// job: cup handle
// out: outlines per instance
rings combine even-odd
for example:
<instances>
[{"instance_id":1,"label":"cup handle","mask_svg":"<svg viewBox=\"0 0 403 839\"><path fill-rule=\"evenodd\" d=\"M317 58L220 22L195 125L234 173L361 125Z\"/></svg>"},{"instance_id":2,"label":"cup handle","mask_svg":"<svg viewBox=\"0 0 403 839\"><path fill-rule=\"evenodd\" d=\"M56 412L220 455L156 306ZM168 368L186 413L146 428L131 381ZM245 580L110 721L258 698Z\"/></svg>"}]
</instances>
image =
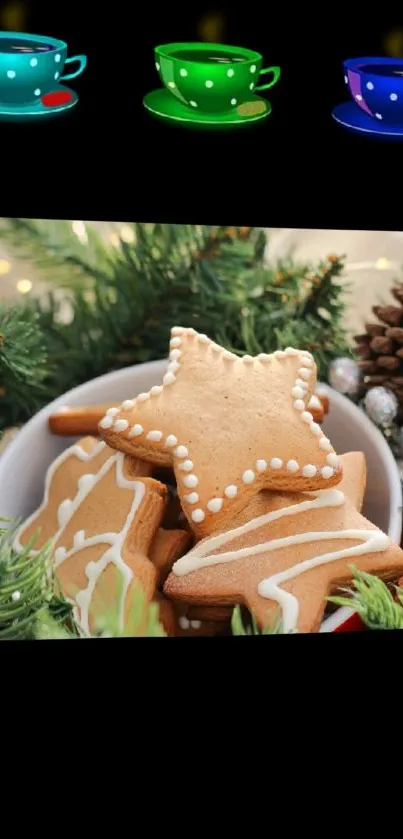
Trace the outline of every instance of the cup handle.
<instances>
[{"instance_id":1,"label":"cup handle","mask_svg":"<svg viewBox=\"0 0 403 839\"><path fill-rule=\"evenodd\" d=\"M273 73L273 77L272 81L266 84L255 87L255 90L261 90L268 89L275 85L279 79L281 72L280 67L276 66L274 66L261 70L259 75L261 75L269 73Z\"/></svg>"},{"instance_id":2,"label":"cup handle","mask_svg":"<svg viewBox=\"0 0 403 839\"><path fill-rule=\"evenodd\" d=\"M85 70L87 63L87 57L83 55L80 55L69 58L66 58L65 65L72 62L79 62L80 65L76 72L71 73L66 75L62 75L59 80L61 82L70 79L72 79L78 76Z\"/></svg>"}]
</instances>

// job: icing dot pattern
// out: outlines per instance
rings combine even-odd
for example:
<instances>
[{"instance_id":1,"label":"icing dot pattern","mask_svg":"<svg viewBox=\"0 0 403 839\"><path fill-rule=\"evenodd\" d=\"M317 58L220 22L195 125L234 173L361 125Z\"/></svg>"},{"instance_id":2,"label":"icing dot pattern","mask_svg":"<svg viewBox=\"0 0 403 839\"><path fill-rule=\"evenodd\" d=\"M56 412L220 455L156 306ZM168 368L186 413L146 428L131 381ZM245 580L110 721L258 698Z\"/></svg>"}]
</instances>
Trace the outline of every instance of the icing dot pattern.
<instances>
[{"instance_id":1,"label":"icing dot pattern","mask_svg":"<svg viewBox=\"0 0 403 839\"><path fill-rule=\"evenodd\" d=\"M137 402L144 402L151 398L157 398L163 393L165 388L173 386L181 367L180 361L182 354L183 340L193 336L202 345L224 360L230 362L241 361L246 365L251 367L256 363L267 364L273 359L283 360L291 356L300 358L300 365L291 392L292 403L300 418L308 427L312 434L318 438L318 447L323 451L329 452L326 459L327 465L320 469L310 463L300 465L294 458L284 463L279 457L273 457L268 464L265 459L257 459L253 469L246 469L239 478L239 485L251 485L255 480L256 476L269 470L277 471L283 469L292 474L300 473L304 478L314 478L319 472L326 481L331 478L339 464L339 460L330 442L323 433L321 427L314 421L305 401L309 386L309 380L314 373L314 360L309 352L288 347L284 350L278 350L271 354L262 353L255 357L246 354L241 359L233 353L224 350L205 335L199 334L192 328L172 327L171 333L169 363L162 385L153 386L148 393L141 393L135 399L123 401L121 408L123 412L132 410ZM134 424L129 430L128 437L133 438L145 435L146 439L161 444L164 448L172 450L174 457L182 462L177 465L181 472L181 479L184 486L192 491L200 484L197 475L193 472L194 464L190 459L187 447L179 443L175 435L170 434L163 440L163 432L157 429L146 432L140 424ZM119 434L129 429L129 421L125 418L114 419L119 412L119 408L111 408L100 422L100 428L107 429L111 428ZM223 497L211 498L206 505L206 509L213 514L220 512L226 499L231 500L237 496L239 487L235 484L231 484L223 488ZM205 511L201 508L192 510L191 517L195 523L201 523L205 518ZM184 501L192 506L200 501L198 492L191 492L184 496ZM309 404L316 405L314 396Z\"/></svg>"}]
</instances>

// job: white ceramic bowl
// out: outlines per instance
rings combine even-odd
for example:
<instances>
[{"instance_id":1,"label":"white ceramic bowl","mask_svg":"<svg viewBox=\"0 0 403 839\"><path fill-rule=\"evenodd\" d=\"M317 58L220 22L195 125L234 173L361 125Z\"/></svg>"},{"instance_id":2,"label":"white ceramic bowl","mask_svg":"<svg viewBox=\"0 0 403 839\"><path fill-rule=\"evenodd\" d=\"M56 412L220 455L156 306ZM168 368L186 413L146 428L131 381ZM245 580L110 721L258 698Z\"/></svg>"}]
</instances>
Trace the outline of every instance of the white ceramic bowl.
<instances>
[{"instance_id":1,"label":"white ceramic bowl","mask_svg":"<svg viewBox=\"0 0 403 839\"><path fill-rule=\"evenodd\" d=\"M119 402L150 389L152 385L160 383L164 374L167 362L162 360L143 364L104 375L72 390L43 409L26 424L0 458L0 515L12 518L24 518L38 506L42 499L45 472L51 463L62 450L72 443L73 439L57 437L49 433L47 420L49 415L66 405L70 406L114 401ZM364 452L367 461L368 477L364 508L364 514L393 539L400 544L402 520L402 490L396 463L382 435L369 419L350 400L322 384L319 389L328 395L330 402L330 410L323 427L338 452L342 454L348 451L359 450ZM328 632L339 628L351 617L351 609L340 609L324 622L321 631Z\"/></svg>"}]
</instances>

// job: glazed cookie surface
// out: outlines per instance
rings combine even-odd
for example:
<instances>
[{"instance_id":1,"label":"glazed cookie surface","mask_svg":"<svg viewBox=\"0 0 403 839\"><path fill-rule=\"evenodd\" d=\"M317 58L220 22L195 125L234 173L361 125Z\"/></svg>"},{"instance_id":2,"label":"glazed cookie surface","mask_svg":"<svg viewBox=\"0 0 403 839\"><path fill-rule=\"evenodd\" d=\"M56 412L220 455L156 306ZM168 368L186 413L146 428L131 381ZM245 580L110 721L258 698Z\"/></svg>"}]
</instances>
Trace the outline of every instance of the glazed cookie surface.
<instances>
[{"instance_id":1,"label":"glazed cookie surface","mask_svg":"<svg viewBox=\"0 0 403 839\"><path fill-rule=\"evenodd\" d=\"M238 357L192 329L173 327L170 345L170 361L162 384L123 402L120 408L111 408L99 423L99 432L109 445L116 449L163 466L173 466L182 508L198 538L211 533L223 522L230 521L262 489L311 491L336 485L342 478L341 463L328 439L307 408L316 386L316 366L310 353L289 348L266 355Z\"/></svg>"},{"instance_id":2,"label":"glazed cookie surface","mask_svg":"<svg viewBox=\"0 0 403 839\"><path fill-rule=\"evenodd\" d=\"M396 580L403 569L403 551L378 529L361 515L357 508L361 506L365 481L365 460L361 452L341 456L345 476L338 487L306 494L265 492L253 499L249 507L237 516L231 527L199 542L193 549L175 563L164 588L167 596L190 604L223 605L245 604L254 614L260 626L264 627L274 616L276 609L281 608L284 631L316 632L320 628L329 594L352 579L351 565L387 580Z\"/></svg>"}]
</instances>

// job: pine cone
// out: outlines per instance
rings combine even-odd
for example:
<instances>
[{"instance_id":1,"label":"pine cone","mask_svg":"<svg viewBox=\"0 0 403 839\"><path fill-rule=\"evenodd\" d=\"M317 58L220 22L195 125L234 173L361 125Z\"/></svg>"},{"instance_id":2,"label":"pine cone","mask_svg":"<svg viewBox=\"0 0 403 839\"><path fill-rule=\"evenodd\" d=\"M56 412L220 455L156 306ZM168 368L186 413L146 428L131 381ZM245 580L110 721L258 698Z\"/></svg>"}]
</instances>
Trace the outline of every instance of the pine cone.
<instances>
[{"instance_id":1,"label":"pine cone","mask_svg":"<svg viewBox=\"0 0 403 839\"><path fill-rule=\"evenodd\" d=\"M400 408L397 422L403 426L403 284L392 289L392 294L398 305L374 306L372 310L378 322L365 323L365 334L355 336L356 352L359 358L358 364L363 374L362 394L372 387L381 385L388 388L394 392L399 402Z\"/></svg>"}]
</instances>

